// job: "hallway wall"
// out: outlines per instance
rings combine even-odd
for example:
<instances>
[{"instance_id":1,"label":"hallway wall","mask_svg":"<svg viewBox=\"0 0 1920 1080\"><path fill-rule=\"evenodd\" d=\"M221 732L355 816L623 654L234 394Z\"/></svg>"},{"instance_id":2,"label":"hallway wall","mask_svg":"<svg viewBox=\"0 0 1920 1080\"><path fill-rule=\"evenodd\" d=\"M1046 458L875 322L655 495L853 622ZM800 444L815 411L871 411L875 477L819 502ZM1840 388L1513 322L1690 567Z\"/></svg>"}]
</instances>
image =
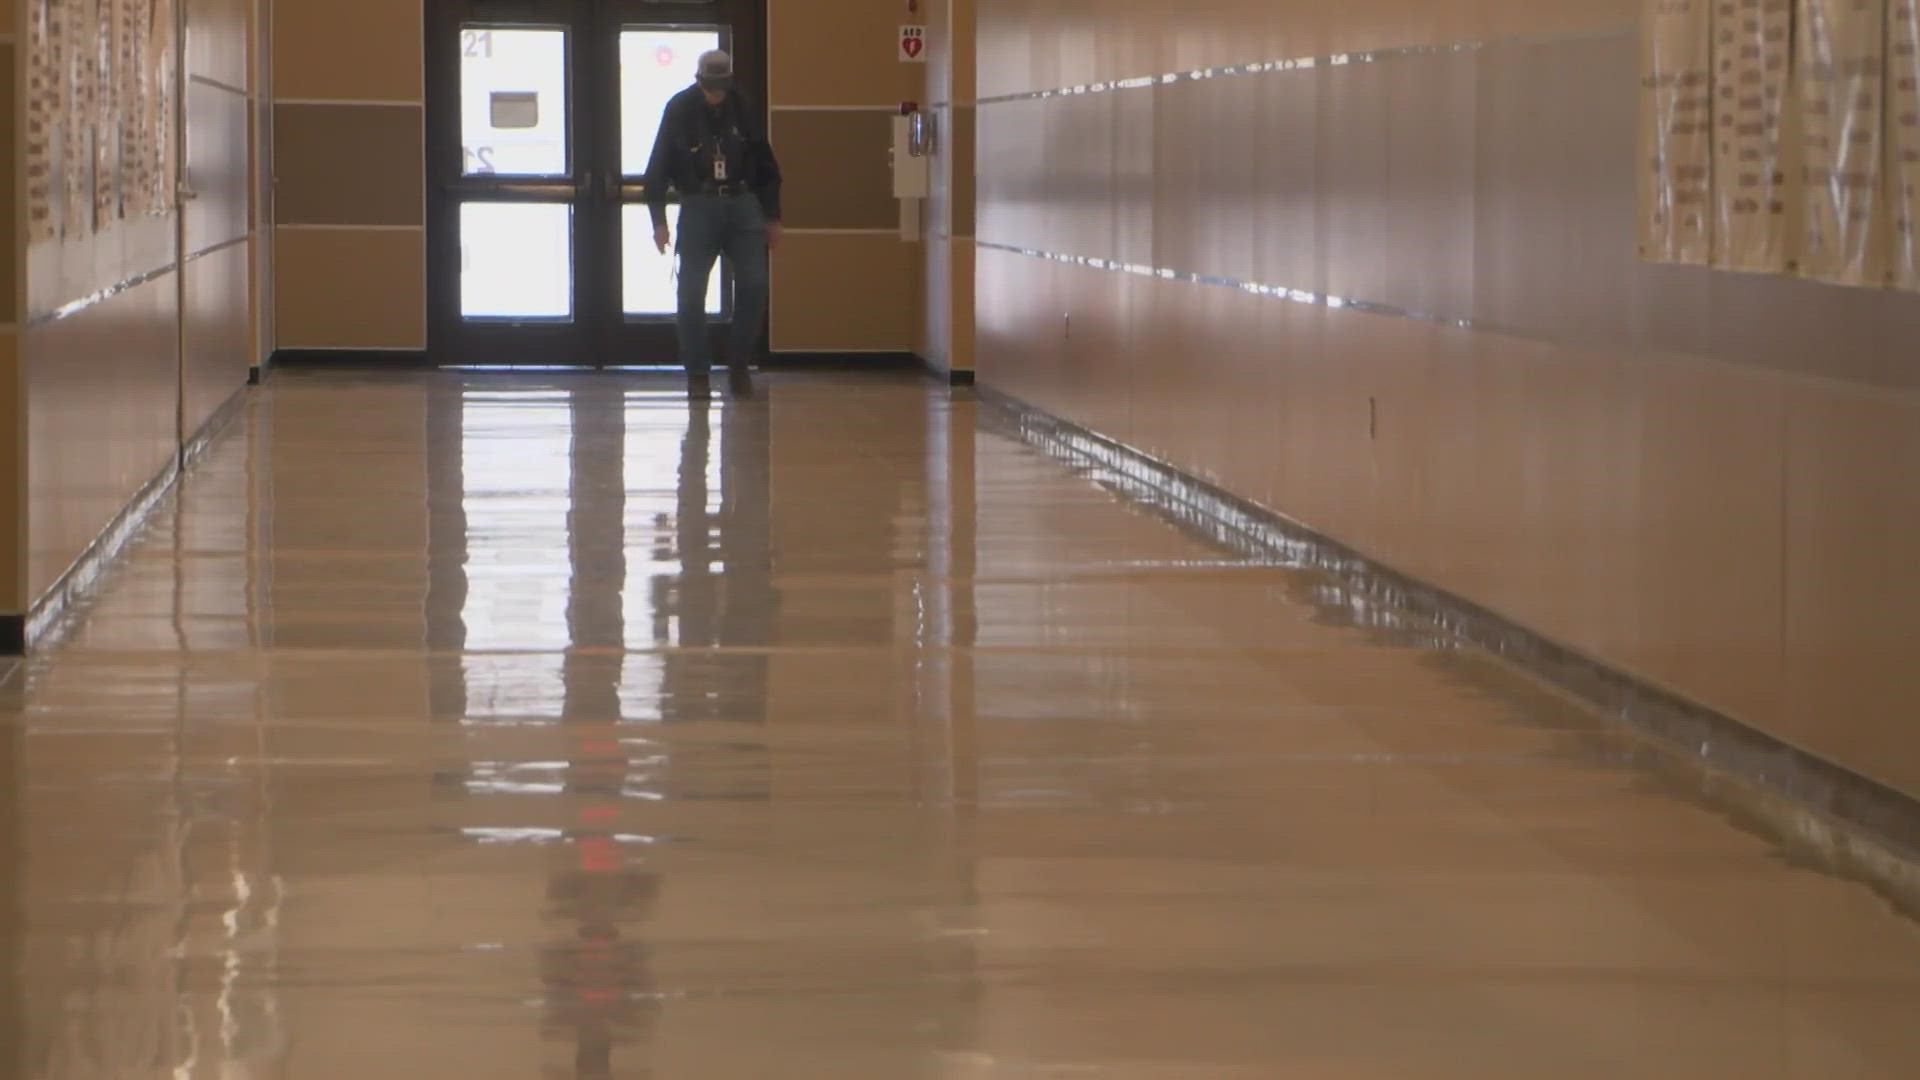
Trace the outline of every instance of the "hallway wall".
<instances>
[{"instance_id":1,"label":"hallway wall","mask_svg":"<svg viewBox=\"0 0 1920 1080\"><path fill-rule=\"evenodd\" d=\"M275 219L278 346L287 349L421 350L426 342L424 212L422 3L391 0L276 0L274 140L279 182ZM920 248L901 242L888 169L889 120L901 101L920 96L920 70L896 62L891 45L902 17L894 0L769 0L770 125L787 177L787 244L773 261L772 345L781 351L894 352L913 349L920 326Z\"/></svg>"},{"instance_id":2,"label":"hallway wall","mask_svg":"<svg viewBox=\"0 0 1920 1080\"><path fill-rule=\"evenodd\" d=\"M278 348L421 350L426 343L422 4L379 0L273 0L273 107L275 319Z\"/></svg>"},{"instance_id":3,"label":"hallway wall","mask_svg":"<svg viewBox=\"0 0 1920 1080\"><path fill-rule=\"evenodd\" d=\"M26 50L28 99L15 114L26 136L14 157L26 179L22 300L18 387L23 420L25 555L21 586L6 611L20 612L46 592L144 487L171 468L184 438L192 437L244 385L254 358L248 330L251 323L248 38L254 0L185 0L185 137L177 115L175 0L97 0L55 8L15 3L11 24ZM178 154L184 153L194 199L186 212L183 249L174 190ZM97 37L111 43L111 65L101 74L73 42Z\"/></svg>"},{"instance_id":4,"label":"hallway wall","mask_svg":"<svg viewBox=\"0 0 1920 1080\"><path fill-rule=\"evenodd\" d=\"M19 45L17 0L0 0L0 26L9 27L9 36L0 42L0 160L9 166L0 170L0 250L7 254L0 258L0 429L11 434L0 441L0 615L22 613L25 601L25 421L22 366L19 362L20 292L22 251L19 242L19 132L25 105L19 91L18 67Z\"/></svg>"},{"instance_id":5,"label":"hallway wall","mask_svg":"<svg viewBox=\"0 0 1920 1080\"><path fill-rule=\"evenodd\" d=\"M1908 563L1920 537L1920 296L1637 263L1634 253L1638 5L1630 2L1196 0L1176 8L1150 0L980 0L979 354L982 381L1263 503L1367 554L1854 770L1920 794L1919 684L1905 645L1920 638L1920 580ZM1311 56L1312 67L1161 82L1162 74ZM1040 92L1128 78L1128 88L1043 96ZM1119 272L1125 263L1208 279ZM1284 289L1341 299L1295 303Z\"/></svg>"},{"instance_id":6,"label":"hallway wall","mask_svg":"<svg viewBox=\"0 0 1920 1080\"><path fill-rule=\"evenodd\" d=\"M927 0L928 45L927 84L923 105L933 114L936 138L931 167L931 194L925 205L923 234L926 253L926 329L921 354L936 371L971 372L974 368L974 252L976 89L975 0Z\"/></svg>"}]
</instances>

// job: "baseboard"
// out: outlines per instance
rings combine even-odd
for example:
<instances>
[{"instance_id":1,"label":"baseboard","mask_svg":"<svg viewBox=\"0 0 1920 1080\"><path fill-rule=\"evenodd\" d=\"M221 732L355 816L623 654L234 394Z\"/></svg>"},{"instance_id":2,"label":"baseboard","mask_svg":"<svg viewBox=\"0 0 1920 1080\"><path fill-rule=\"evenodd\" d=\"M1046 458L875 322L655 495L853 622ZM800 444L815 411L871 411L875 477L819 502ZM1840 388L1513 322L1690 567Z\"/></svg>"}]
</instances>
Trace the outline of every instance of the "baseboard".
<instances>
[{"instance_id":1,"label":"baseboard","mask_svg":"<svg viewBox=\"0 0 1920 1080\"><path fill-rule=\"evenodd\" d=\"M768 354L761 362L761 369L769 371L794 370L821 370L842 371L846 370L879 371L912 370L920 365L920 359L911 351L886 351L870 352L848 351L778 351Z\"/></svg>"},{"instance_id":2,"label":"baseboard","mask_svg":"<svg viewBox=\"0 0 1920 1080\"><path fill-rule=\"evenodd\" d=\"M1672 751L1660 757L1673 772L1665 776L1686 794L1779 845L1789 857L1814 860L1830 871L1866 882L1906 912L1920 918L1920 799L1798 747L1607 663L1601 662L1453 593L1409 577L1291 519L1190 475L1165 462L990 388L978 392L1028 443L1083 468L1091 464L1099 481L1179 527L1225 548L1325 574L1335 602L1377 611L1495 655Z\"/></svg>"},{"instance_id":3,"label":"baseboard","mask_svg":"<svg viewBox=\"0 0 1920 1080\"><path fill-rule=\"evenodd\" d=\"M975 373L972 369L957 370L942 365L927 357L918 357L917 362L921 368L929 377L953 387L969 387L975 385Z\"/></svg>"},{"instance_id":4,"label":"baseboard","mask_svg":"<svg viewBox=\"0 0 1920 1080\"><path fill-rule=\"evenodd\" d=\"M429 354L424 350L281 349L274 352L266 368L370 370L396 370L434 367ZM921 366L921 360L911 351L871 351L796 350L772 352L761 359L759 368L766 371L886 371L915 369ZM503 364L502 370L512 370Z\"/></svg>"},{"instance_id":5,"label":"baseboard","mask_svg":"<svg viewBox=\"0 0 1920 1080\"><path fill-rule=\"evenodd\" d=\"M364 370L416 369L432 366L426 350L396 349L275 349L266 366L267 371L280 368L330 368Z\"/></svg>"},{"instance_id":6,"label":"baseboard","mask_svg":"<svg viewBox=\"0 0 1920 1080\"><path fill-rule=\"evenodd\" d=\"M180 453L180 464L183 469L190 467L202 458L222 432L244 411L252 383L251 379L247 386L237 387L198 430L183 443Z\"/></svg>"}]
</instances>

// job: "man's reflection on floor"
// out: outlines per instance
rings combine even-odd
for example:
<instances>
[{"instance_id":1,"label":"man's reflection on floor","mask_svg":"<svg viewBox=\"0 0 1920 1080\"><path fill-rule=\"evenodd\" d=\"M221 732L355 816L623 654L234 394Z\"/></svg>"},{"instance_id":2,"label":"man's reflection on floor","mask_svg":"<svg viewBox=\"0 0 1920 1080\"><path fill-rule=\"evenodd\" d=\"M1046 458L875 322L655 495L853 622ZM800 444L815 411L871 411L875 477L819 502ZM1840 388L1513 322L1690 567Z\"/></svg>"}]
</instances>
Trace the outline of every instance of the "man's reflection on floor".
<instances>
[{"instance_id":1,"label":"man's reflection on floor","mask_svg":"<svg viewBox=\"0 0 1920 1080\"><path fill-rule=\"evenodd\" d=\"M664 651L661 717L669 723L729 722L758 724L766 722L768 654L778 597L772 586L768 415L762 406L732 407L723 412L718 500L710 487L712 452L710 408L701 403L693 405L682 450L673 546L680 572L676 578L657 577L652 584L655 640Z\"/></svg>"},{"instance_id":2,"label":"man's reflection on floor","mask_svg":"<svg viewBox=\"0 0 1920 1080\"><path fill-rule=\"evenodd\" d=\"M467 763L465 776L444 775L437 786L450 797L489 800L486 820L548 837L551 863L542 915L551 937L539 951L544 1035L573 1042L575 1078L612 1078L619 1047L642 1059L661 1007L646 930L665 883L658 861L675 840L660 833L677 803L702 799L765 800L771 794L766 747L758 727L767 718L767 657L777 596L771 578L767 412L757 403L718 410L595 379L569 387L566 630L558 720L547 720L565 739L560 761ZM431 483L436 504L431 643L458 652L467 636L456 615L467 592L474 524L465 503L458 416L437 415ZM459 663L437 665L434 713L472 725L525 719L471 717L468 706L479 699ZM673 739L664 729L716 723L742 726L742 737ZM677 461L649 459L645 442L682 424ZM517 764L554 783L551 787L499 783ZM672 469L672 508L642 501L666 487L664 470ZM617 1066L620 1077L652 1076L646 1065L629 1059ZM556 798L566 811L563 829L552 818Z\"/></svg>"},{"instance_id":3,"label":"man's reflection on floor","mask_svg":"<svg viewBox=\"0 0 1920 1080\"><path fill-rule=\"evenodd\" d=\"M648 851L625 844L616 830L620 814L616 796L608 796L596 778L625 760L616 742L588 739L580 749L589 756L579 761L589 778L579 793L568 844L560 845L546 891L546 920L564 932L540 949L540 973L545 992L544 1029L549 1038L571 1038L574 1044L574 1075L583 1080L607 1080L614 1076L615 1045L644 1041L657 1020L660 1005L644 928L654 910L661 888L661 875L647 867ZM622 1076L650 1077L650 1070L626 1070Z\"/></svg>"}]
</instances>

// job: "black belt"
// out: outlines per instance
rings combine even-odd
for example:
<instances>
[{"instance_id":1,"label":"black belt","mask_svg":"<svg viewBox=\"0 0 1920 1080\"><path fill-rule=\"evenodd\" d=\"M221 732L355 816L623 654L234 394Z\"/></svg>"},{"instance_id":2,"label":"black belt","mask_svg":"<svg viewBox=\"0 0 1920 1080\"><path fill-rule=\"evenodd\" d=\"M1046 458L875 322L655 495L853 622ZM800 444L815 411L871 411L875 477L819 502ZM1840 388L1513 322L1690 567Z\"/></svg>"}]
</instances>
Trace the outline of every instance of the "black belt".
<instances>
[{"instance_id":1,"label":"black belt","mask_svg":"<svg viewBox=\"0 0 1920 1080\"><path fill-rule=\"evenodd\" d=\"M700 194L705 195L734 196L744 194L750 190L745 183L729 183L727 184L708 184L701 189Z\"/></svg>"}]
</instances>

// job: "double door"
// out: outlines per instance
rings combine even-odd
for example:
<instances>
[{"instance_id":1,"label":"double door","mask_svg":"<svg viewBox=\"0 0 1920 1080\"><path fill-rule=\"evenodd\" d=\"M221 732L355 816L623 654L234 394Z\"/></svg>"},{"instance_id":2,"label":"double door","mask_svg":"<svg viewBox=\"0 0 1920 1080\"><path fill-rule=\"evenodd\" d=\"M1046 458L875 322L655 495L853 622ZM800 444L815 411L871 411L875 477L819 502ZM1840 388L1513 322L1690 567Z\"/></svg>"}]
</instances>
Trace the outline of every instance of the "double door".
<instances>
[{"instance_id":1,"label":"double door","mask_svg":"<svg viewBox=\"0 0 1920 1080\"><path fill-rule=\"evenodd\" d=\"M711 48L734 54L737 84L758 109L764 109L764 0L428 0L427 125L429 347L434 361L442 364L644 366L675 364L676 259L656 252L643 177L666 101L693 83L698 57ZM720 334L731 316L731 283L723 269L715 273L706 298L713 333ZM669 203L668 216L677 236L678 203Z\"/></svg>"}]
</instances>

